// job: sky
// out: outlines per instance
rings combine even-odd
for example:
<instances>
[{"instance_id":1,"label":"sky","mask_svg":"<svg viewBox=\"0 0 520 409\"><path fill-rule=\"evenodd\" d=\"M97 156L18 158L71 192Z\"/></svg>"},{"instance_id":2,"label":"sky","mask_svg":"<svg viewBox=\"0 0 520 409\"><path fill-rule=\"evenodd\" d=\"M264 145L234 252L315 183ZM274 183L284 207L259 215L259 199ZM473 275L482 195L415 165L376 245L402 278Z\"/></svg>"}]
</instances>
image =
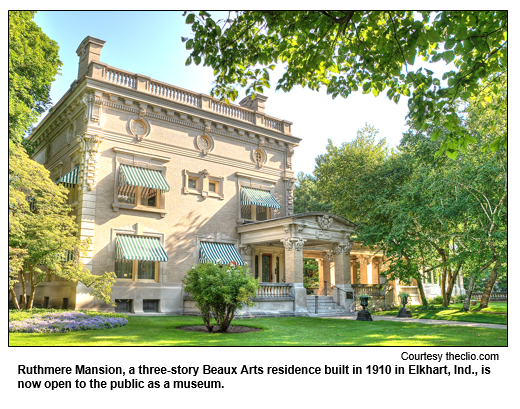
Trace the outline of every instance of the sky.
<instances>
[{"instance_id":1,"label":"sky","mask_svg":"<svg viewBox=\"0 0 520 409\"><path fill-rule=\"evenodd\" d=\"M140 74L196 92L209 94L214 80L212 68L194 65L184 66L189 53L180 37L189 37L191 32L181 12L147 11L39 11L34 20L50 38L57 42L60 48L59 56L63 64L60 74L51 87L51 96L53 103L57 102L77 77L78 61L76 50L83 39L90 35L106 42L101 52L101 61L113 67ZM266 113L277 118L293 121L292 134L302 140L293 157L293 171L298 172L312 173L317 155L325 152L328 138L336 145L354 140L356 131L368 123L380 130L378 137L385 137L390 146L396 147L406 129L407 98L402 97L398 105L386 98L384 92L377 98L371 94L354 93L346 99L340 97L333 99L324 89L318 92L298 87L287 93L275 90L274 80L270 89L265 89L264 93L268 98L266 105ZM427 68L445 71L446 66L441 62ZM276 74L283 72L281 67L276 69L270 79L277 79ZM235 104L246 95L242 88ZM221 12L222 17L228 15Z\"/></svg>"}]
</instances>

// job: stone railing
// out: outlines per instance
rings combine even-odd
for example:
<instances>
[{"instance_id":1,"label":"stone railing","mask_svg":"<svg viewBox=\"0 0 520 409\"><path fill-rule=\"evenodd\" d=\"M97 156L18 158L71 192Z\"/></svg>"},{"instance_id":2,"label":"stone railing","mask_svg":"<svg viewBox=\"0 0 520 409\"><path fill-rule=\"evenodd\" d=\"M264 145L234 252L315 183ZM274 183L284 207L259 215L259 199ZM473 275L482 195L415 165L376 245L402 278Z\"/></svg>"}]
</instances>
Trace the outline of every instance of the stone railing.
<instances>
[{"instance_id":1,"label":"stone railing","mask_svg":"<svg viewBox=\"0 0 520 409\"><path fill-rule=\"evenodd\" d=\"M381 293L383 286L384 285L376 284L352 284L352 287L354 291L355 295L355 297L359 296L361 294L365 294L369 295L373 297L385 297Z\"/></svg>"},{"instance_id":2,"label":"stone railing","mask_svg":"<svg viewBox=\"0 0 520 409\"><path fill-rule=\"evenodd\" d=\"M490 301L507 301L507 292L492 292L490 295ZM471 298L479 301L482 299L483 293L481 292L473 292Z\"/></svg>"},{"instance_id":3,"label":"stone railing","mask_svg":"<svg viewBox=\"0 0 520 409\"><path fill-rule=\"evenodd\" d=\"M277 119L270 117L265 116L264 126L269 129L275 130L283 133L284 131L284 127L283 122Z\"/></svg>"},{"instance_id":4,"label":"stone railing","mask_svg":"<svg viewBox=\"0 0 520 409\"><path fill-rule=\"evenodd\" d=\"M266 128L266 129L288 135L291 135L291 128L292 122L287 121L268 116L263 113L251 110L237 105L227 104L204 94L197 93L175 86L157 81L143 75L127 72L118 68L112 67L100 62L94 61L89 65L87 76L92 78L104 80L109 83L147 93L179 103L184 104L217 114Z\"/></svg>"},{"instance_id":5,"label":"stone railing","mask_svg":"<svg viewBox=\"0 0 520 409\"><path fill-rule=\"evenodd\" d=\"M292 297L292 283L260 283L260 290L259 288L256 298L275 298L288 297Z\"/></svg>"},{"instance_id":6,"label":"stone railing","mask_svg":"<svg viewBox=\"0 0 520 409\"><path fill-rule=\"evenodd\" d=\"M107 66L104 72L104 79L109 82L121 86L130 87L128 88L136 89L136 78L135 74L130 73Z\"/></svg>"},{"instance_id":7,"label":"stone railing","mask_svg":"<svg viewBox=\"0 0 520 409\"><path fill-rule=\"evenodd\" d=\"M244 108L232 105L228 105L220 101L211 99L210 102L210 106L212 111L218 114L230 117L255 124L255 116L254 112Z\"/></svg>"},{"instance_id":8,"label":"stone railing","mask_svg":"<svg viewBox=\"0 0 520 409\"><path fill-rule=\"evenodd\" d=\"M153 80L149 80L149 92L154 95L173 100L174 101L193 106L200 108L201 106L201 95L186 90Z\"/></svg>"}]
</instances>

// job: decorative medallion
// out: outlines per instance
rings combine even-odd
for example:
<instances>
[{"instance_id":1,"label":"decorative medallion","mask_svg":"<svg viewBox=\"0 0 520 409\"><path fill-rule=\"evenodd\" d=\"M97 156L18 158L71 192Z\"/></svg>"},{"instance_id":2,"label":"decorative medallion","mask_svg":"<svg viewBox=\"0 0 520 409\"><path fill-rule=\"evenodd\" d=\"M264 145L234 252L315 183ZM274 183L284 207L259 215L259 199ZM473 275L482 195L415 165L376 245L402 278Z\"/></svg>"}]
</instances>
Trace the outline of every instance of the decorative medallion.
<instances>
[{"instance_id":1,"label":"decorative medallion","mask_svg":"<svg viewBox=\"0 0 520 409\"><path fill-rule=\"evenodd\" d=\"M265 163L266 163L266 159L267 157L265 152L264 149L259 147L260 148L254 149L252 151L252 161L256 164L257 164L259 168L262 168Z\"/></svg>"},{"instance_id":2,"label":"decorative medallion","mask_svg":"<svg viewBox=\"0 0 520 409\"><path fill-rule=\"evenodd\" d=\"M135 136L138 141L141 141L150 134L150 125L147 119L140 115L137 119L131 119L128 124L128 128L130 133Z\"/></svg>"},{"instance_id":3,"label":"decorative medallion","mask_svg":"<svg viewBox=\"0 0 520 409\"><path fill-rule=\"evenodd\" d=\"M210 135L206 134L202 134L202 135L197 136L196 141L197 148L204 154L202 155L207 155L212 151L214 147L214 143L213 140Z\"/></svg>"}]
</instances>

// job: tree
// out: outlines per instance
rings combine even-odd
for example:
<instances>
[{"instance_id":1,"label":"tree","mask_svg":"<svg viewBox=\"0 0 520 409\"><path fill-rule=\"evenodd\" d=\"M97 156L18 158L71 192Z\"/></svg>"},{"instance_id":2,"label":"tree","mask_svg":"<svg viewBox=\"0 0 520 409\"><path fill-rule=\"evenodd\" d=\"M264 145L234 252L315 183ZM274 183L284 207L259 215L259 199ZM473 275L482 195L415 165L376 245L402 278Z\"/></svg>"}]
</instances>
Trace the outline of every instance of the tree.
<instances>
[{"instance_id":1,"label":"tree","mask_svg":"<svg viewBox=\"0 0 520 409\"><path fill-rule=\"evenodd\" d=\"M504 77L507 71L507 11L443 11L439 12L387 11L242 11L215 22L207 11L188 13L186 20L193 33L192 38L182 37L190 54L185 64L202 64L213 68L216 78L212 94L229 102L238 96L237 86L245 88L248 95L263 92L263 87L270 87L269 72L280 62L286 70L275 86L287 92L297 85L315 90L325 87L329 95L346 97L361 88L365 94L371 92L376 96L386 90L386 96L397 103L401 96L409 97L409 116L416 130L425 130L433 124L443 138L439 150L454 155L469 142L458 115L458 102L478 97L483 88L483 80L492 76L499 79ZM455 64L455 70L444 69L437 73L414 65L417 57L431 63L441 61ZM495 140L489 145L493 150L497 147ZM500 139L498 143L505 146L505 139Z\"/></svg>"},{"instance_id":2,"label":"tree","mask_svg":"<svg viewBox=\"0 0 520 409\"><path fill-rule=\"evenodd\" d=\"M297 175L297 179L294 190L294 209L295 213L301 213L318 211L321 212L330 212L332 207L323 197L316 184L316 178L311 175L306 174L300 171Z\"/></svg>"},{"instance_id":3,"label":"tree","mask_svg":"<svg viewBox=\"0 0 520 409\"><path fill-rule=\"evenodd\" d=\"M111 287L115 280L115 273L106 273L100 276L93 275L80 264L78 255L85 252L89 243L83 242L76 236L77 228L75 217L69 215L70 208L67 204L67 189L52 182L49 177L49 172L41 165L29 158L22 146L9 142L9 291L17 308L31 309L36 287L49 276L53 275L72 281L80 281L92 289L92 296L108 304L113 304L110 298ZM18 282L22 285L22 306L18 305L13 286ZM29 298L25 297L29 288Z\"/></svg>"},{"instance_id":4,"label":"tree","mask_svg":"<svg viewBox=\"0 0 520 409\"><path fill-rule=\"evenodd\" d=\"M368 192L366 183L361 182L360 179L371 173L376 168L387 160L392 153L388 146L386 139L382 138L376 141L379 130L373 126L365 123L364 127L357 131L356 138L350 142L344 142L339 146L335 146L330 139L327 145L325 154L318 155L314 172L316 180L316 186L323 200L332 205L332 211L358 223L366 218L365 205L371 206L369 202L373 201L378 196L377 191ZM364 203L360 202L363 197Z\"/></svg>"},{"instance_id":5,"label":"tree","mask_svg":"<svg viewBox=\"0 0 520 409\"><path fill-rule=\"evenodd\" d=\"M253 306L252 298L256 295L259 288L258 280L251 277L247 268L235 265L218 265L208 262L193 266L182 280L185 286L185 291L195 298L196 305L200 311L205 325L209 332L213 332L212 317L214 318L219 328L218 332L226 332L239 309L245 306Z\"/></svg>"},{"instance_id":6,"label":"tree","mask_svg":"<svg viewBox=\"0 0 520 409\"><path fill-rule=\"evenodd\" d=\"M34 22L35 11L9 11L9 139L17 143L22 143L24 133L35 123L39 115L46 111L51 105L50 94L50 87L62 64L58 56L59 47L56 42L48 38Z\"/></svg>"}]
</instances>

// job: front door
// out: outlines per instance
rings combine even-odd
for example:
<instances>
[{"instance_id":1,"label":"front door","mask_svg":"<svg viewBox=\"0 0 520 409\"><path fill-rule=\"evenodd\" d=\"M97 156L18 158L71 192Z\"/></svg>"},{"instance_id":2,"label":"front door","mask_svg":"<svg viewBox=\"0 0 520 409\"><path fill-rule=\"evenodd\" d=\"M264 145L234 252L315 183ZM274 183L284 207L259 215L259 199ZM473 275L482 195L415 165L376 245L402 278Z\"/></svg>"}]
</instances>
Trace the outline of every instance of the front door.
<instances>
[{"instance_id":1,"label":"front door","mask_svg":"<svg viewBox=\"0 0 520 409\"><path fill-rule=\"evenodd\" d=\"M262 282L271 282L272 280L272 270L271 255L269 254L263 254L262 257Z\"/></svg>"}]
</instances>

